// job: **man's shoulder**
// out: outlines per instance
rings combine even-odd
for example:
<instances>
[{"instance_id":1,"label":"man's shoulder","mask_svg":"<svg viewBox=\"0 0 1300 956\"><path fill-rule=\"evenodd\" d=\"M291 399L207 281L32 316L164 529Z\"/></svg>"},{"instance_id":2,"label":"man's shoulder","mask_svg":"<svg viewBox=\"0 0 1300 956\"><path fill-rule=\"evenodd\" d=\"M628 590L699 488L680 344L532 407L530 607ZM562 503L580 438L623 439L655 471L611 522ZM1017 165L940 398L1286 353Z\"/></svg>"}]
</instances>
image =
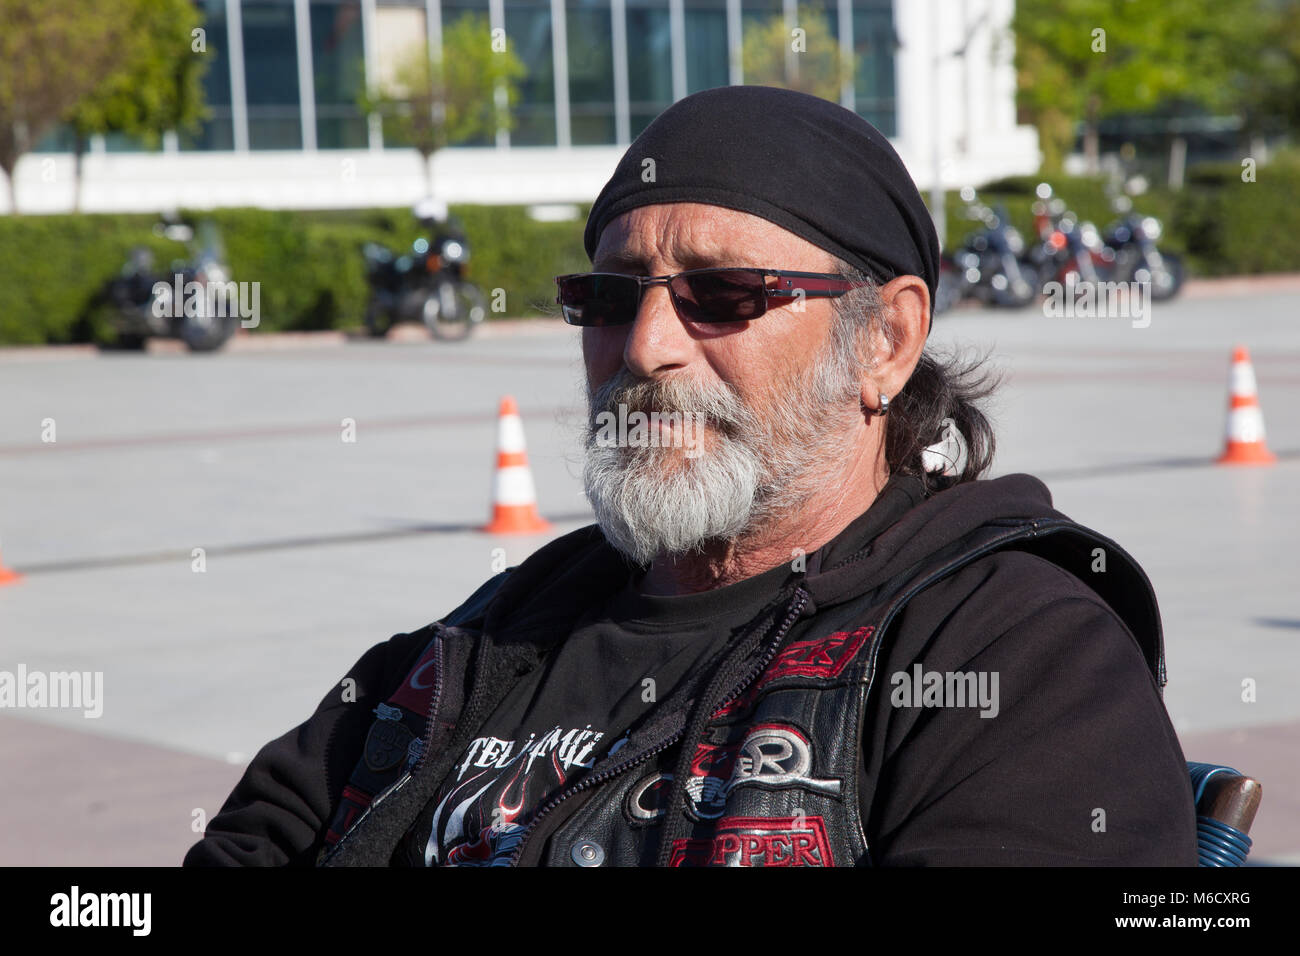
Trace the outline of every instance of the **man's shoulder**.
<instances>
[{"instance_id":1,"label":"man's shoulder","mask_svg":"<svg viewBox=\"0 0 1300 956\"><path fill-rule=\"evenodd\" d=\"M953 575L950 583L955 594L966 594L966 601L974 601L1001 617L1012 619L1028 616L1054 603L1072 600L1086 602L1112 613L1114 609L1073 570L1044 554L1013 547L990 552L972 560Z\"/></svg>"},{"instance_id":2,"label":"man's shoulder","mask_svg":"<svg viewBox=\"0 0 1300 956\"><path fill-rule=\"evenodd\" d=\"M879 689L863 739L866 763L878 785L865 812L874 844L873 859L880 865L1099 864L1183 865L1194 858L1194 821L1183 756L1161 700L1157 681L1124 619L1086 581L1044 557L1018 550L982 555L911 603L881 652ZM1076 812L1083 793L1089 807L1104 807L1128 821L1108 838L1087 826L1092 821Z\"/></svg>"},{"instance_id":3,"label":"man's shoulder","mask_svg":"<svg viewBox=\"0 0 1300 956\"><path fill-rule=\"evenodd\" d=\"M1114 662L1147 671L1157 687L1162 686L1162 657L1152 660L1153 641L1158 653L1159 633L1142 629L1075 573L1041 555L1017 550L1005 550L983 555L916 595L900 613L890 636L888 656L898 661L941 660L947 669L961 669L971 661L1008 653L1043 662L1088 658L1100 653Z\"/></svg>"},{"instance_id":4,"label":"man's shoulder","mask_svg":"<svg viewBox=\"0 0 1300 956\"><path fill-rule=\"evenodd\" d=\"M1056 602L1070 600L1087 602L1109 611L1109 605L1076 575L1047 557L1020 549L1002 549L974 557L915 591L899 610L900 614L947 617L961 609L968 617L975 609L994 626L999 622L1014 622Z\"/></svg>"},{"instance_id":5,"label":"man's shoulder","mask_svg":"<svg viewBox=\"0 0 1300 956\"><path fill-rule=\"evenodd\" d=\"M478 587L460 605L440 619L440 623L455 626L462 626L485 616L487 609L511 574L517 570L517 566L512 566L494 575Z\"/></svg>"}]
</instances>

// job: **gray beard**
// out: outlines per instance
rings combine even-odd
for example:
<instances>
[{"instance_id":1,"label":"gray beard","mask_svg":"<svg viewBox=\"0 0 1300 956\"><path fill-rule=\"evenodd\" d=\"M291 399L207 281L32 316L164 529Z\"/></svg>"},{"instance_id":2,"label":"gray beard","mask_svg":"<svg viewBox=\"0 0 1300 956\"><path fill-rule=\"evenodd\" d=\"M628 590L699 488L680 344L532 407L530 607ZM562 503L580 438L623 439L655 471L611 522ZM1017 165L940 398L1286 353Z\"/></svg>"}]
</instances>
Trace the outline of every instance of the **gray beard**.
<instances>
[{"instance_id":1,"label":"gray beard","mask_svg":"<svg viewBox=\"0 0 1300 956\"><path fill-rule=\"evenodd\" d=\"M856 379L835 356L820 360L810 376L798 377L777 392L772 409L762 421L725 383L709 389L683 379L649 380L635 378L624 368L589 396L589 424L584 463L584 488L604 535L613 547L637 565L648 565L657 555L686 556L754 535L766 525L802 506L815 491L814 473L820 461L834 462L845 444L833 424L844 415L843 404L858 392ZM621 402L627 411L696 413L703 416L705 443L698 457L688 458L681 447L610 447L597 442L597 414L617 411Z\"/></svg>"}]
</instances>

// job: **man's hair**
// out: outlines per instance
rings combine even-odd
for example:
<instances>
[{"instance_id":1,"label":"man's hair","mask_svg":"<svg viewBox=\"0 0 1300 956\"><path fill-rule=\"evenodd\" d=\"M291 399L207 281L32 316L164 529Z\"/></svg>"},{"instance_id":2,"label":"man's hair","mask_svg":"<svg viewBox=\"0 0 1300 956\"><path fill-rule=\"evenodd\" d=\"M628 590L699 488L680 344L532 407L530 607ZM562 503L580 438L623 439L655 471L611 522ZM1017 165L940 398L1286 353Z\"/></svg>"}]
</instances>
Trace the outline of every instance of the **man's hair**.
<instances>
[{"instance_id":1,"label":"man's hair","mask_svg":"<svg viewBox=\"0 0 1300 956\"><path fill-rule=\"evenodd\" d=\"M957 352L942 356L929 345L923 352L914 371L898 395L890 395L886 424L885 457L891 473L918 476L931 491L977 479L991 467L995 449L995 436L991 423L979 405L1000 387L1000 374L988 365L987 355L964 356ZM865 284L833 300L832 348L846 384L855 389L862 364L861 351L878 335L892 346L896 344L895 326L887 320L887 307L876 284L869 275L841 260L836 262L834 271ZM967 462L959 475L947 477L924 469L922 454L926 447L940 440L944 418L952 418L968 444Z\"/></svg>"}]
</instances>

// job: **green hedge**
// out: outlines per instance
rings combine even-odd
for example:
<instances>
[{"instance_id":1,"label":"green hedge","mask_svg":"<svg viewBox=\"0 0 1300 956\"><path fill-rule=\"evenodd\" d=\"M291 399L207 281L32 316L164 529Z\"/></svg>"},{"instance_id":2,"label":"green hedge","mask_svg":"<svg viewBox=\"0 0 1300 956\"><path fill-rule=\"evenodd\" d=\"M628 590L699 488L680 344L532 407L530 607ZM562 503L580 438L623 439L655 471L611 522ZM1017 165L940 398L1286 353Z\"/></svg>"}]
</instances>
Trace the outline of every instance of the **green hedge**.
<instances>
[{"instance_id":1,"label":"green hedge","mask_svg":"<svg viewBox=\"0 0 1300 956\"><path fill-rule=\"evenodd\" d=\"M299 330L358 327L361 323L367 294L361 245L368 240L405 250L420 232L408 208L343 211L276 211L234 208L184 215L187 222L209 217L220 229L234 280L260 282L261 330ZM99 297L107 282L120 271L133 245L149 245L161 270L187 253L183 245L153 236L155 217L147 215L0 216L0 344L29 344L111 340L112 332ZM1243 184L1238 163L1194 167L1182 192L1156 188L1135 200L1135 209L1159 217L1166 227L1161 246L1184 255L1189 274L1222 275L1300 270L1300 158L1283 154L1256 171L1257 182ZM522 206L453 206L472 247L469 276L489 293L504 289L504 311L489 313L495 319L554 313L554 275L587 267L581 239L587 207L580 207L577 221L536 223ZM1113 217L1101 180L1056 177L1050 181L1072 210L1104 227ZM1004 202L1014 222L1030 238L1036 176L1003 179L979 190L985 203ZM951 192L946 199L949 244L958 243L976 224L965 218L959 195Z\"/></svg>"},{"instance_id":2,"label":"green hedge","mask_svg":"<svg viewBox=\"0 0 1300 956\"><path fill-rule=\"evenodd\" d=\"M407 249L421 231L408 208L349 211L287 212L240 208L182 214L187 223L210 218L219 229L234 281L259 281L261 331L355 328L361 324L367 292L361 246L372 239L396 250ZM188 254L184 245L152 235L156 217L147 215L59 215L51 216L0 217L0 344L30 344L112 340L113 336L101 295L106 285L123 268L134 245L151 247L160 273ZM514 318L548 312L554 302L554 275L583 269L588 263L580 240L587 209L581 206L576 222L535 222L521 206L451 206L451 211L462 223L472 251L467 273L505 310L489 313L492 318ZM504 290L504 298L491 296L494 289Z\"/></svg>"},{"instance_id":3,"label":"green hedge","mask_svg":"<svg viewBox=\"0 0 1300 956\"><path fill-rule=\"evenodd\" d=\"M176 244L154 238L149 231L155 219L149 216L35 216L31 217L0 217L0 344L34 344L92 339L92 309L96 291L121 268L131 245L147 245L154 250L157 263L164 264L185 250Z\"/></svg>"}]
</instances>

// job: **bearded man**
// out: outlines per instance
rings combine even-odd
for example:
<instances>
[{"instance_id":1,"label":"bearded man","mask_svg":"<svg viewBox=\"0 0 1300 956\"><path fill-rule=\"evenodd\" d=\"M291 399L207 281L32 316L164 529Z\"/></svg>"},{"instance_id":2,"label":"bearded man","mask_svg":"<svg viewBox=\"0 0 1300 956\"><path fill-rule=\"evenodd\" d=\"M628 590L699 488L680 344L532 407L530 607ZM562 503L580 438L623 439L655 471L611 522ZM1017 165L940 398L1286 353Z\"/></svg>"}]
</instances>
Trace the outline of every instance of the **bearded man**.
<instances>
[{"instance_id":1,"label":"bearded man","mask_svg":"<svg viewBox=\"0 0 1300 956\"><path fill-rule=\"evenodd\" d=\"M725 87L691 95L669 108L632 144L592 209L584 236L593 271L557 279L561 312L581 333L591 411L584 480L598 523L559 538L484 585L446 618L372 648L350 672L360 696L352 703L332 692L302 726L263 748L185 863L371 865L1195 865L1195 821L1185 761L1162 702L1163 648L1156 600L1142 570L1116 543L1054 511L1046 487L1026 474L986 480L995 441L978 403L991 387L978 370L926 352L939 252L933 225L912 181L885 137L854 113L801 93L762 87Z\"/></svg>"}]
</instances>

